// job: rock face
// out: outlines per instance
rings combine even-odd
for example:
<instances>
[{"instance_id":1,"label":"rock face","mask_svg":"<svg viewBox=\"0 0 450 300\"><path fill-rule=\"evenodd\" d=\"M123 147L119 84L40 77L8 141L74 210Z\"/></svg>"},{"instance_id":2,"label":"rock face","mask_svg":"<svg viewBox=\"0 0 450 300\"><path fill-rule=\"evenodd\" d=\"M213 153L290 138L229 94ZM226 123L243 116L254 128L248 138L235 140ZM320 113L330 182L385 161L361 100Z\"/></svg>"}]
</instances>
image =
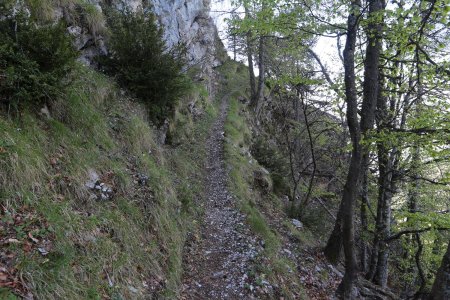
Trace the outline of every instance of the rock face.
<instances>
[{"instance_id":1,"label":"rock face","mask_svg":"<svg viewBox=\"0 0 450 300\"><path fill-rule=\"evenodd\" d=\"M210 0L153 0L153 10L158 17L160 23L164 28L164 32L165 38L169 47L177 44L180 42L186 43L188 50L189 60L191 64L209 65L212 66L220 64L215 58L215 45L218 37L216 28L209 14L210 8Z\"/></svg>"},{"instance_id":2,"label":"rock face","mask_svg":"<svg viewBox=\"0 0 450 300\"><path fill-rule=\"evenodd\" d=\"M160 23L164 28L164 37L169 47L182 43L186 44L188 51L188 57L189 65L199 67L201 72L199 76L201 80L206 79L209 93L213 94L212 78L213 76L213 68L221 64L218 53L223 52L223 45L220 40L217 30L213 21L209 15L210 9L210 0L152 0L152 8L157 16Z\"/></svg>"},{"instance_id":3,"label":"rock face","mask_svg":"<svg viewBox=\"0 0 450 300\"><path fill-rule=\"evenodd\" d=\"M180 43L184 43L187 47L188 62L190 66L197 66L201 72L199 73L200 80L207 80L208 89L212 86L210 83L212 76L214 67L221 64L219 59L217 53L223 53L223 45L220 40L214 23L212 19L209 15L210 9L210 0L124 0L124 4L134 11L145 8L150 7L156 15L159 22L164 28L164 38L169 48ZM92 34L88 29L77 26L72 26L68 28L69 33L75 37L77 49L82 51L82 57L79 59L86 64L91 64L94 57L107 51L103 43L103 37L101 35ZM99 0L88 0L102 15L102 9L100 4L105 1ZM113 0L111 3L119 8L122 4Z\"/></svg>"},{"instance_id":4,"label":"rock face","mask_svg":"<svg viewBox=\"0 0 450 300\"><path fill-rule=\"evenodd\" d=\"M210 8L210 0L150 0L150 7L157 16L159 22L164 28L164 37L169 47L182 43L186 44L188 51L188 58L189 64L198 66L207 73L212 68L219 65L221 63L217 58L216 52L222 49L216 49L217 45L222 46L213 19L209 16ZM69 30L71 34L77 37L76 45L78 49L83 50L90 44L98 43L99 38L87 33L82 28L73 26ZM124 4L135 11L146 7L148 2L144 0L124 0ZM90 3L102 14L101 0L89 0ZM86 63L93 56L89 53L86 57ZM123 5L112 1L113 5L119 6ZM100 49L104 52L106 49Z\"/></svg>"}]
</instances>

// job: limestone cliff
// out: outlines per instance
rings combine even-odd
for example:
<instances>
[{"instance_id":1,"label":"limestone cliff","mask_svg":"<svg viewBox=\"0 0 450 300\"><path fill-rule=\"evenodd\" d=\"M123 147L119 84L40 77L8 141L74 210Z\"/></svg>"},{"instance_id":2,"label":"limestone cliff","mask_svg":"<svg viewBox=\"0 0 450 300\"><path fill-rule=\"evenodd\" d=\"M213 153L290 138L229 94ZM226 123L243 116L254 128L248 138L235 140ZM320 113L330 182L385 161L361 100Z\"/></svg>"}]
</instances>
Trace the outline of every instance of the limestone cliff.
<instances>
[{"instance_id":1,"label":"limestone cliff","mask_svg":"<svg viewBox=\"0 0 450 300\"><path fill-rule=\"evenodd\" d=\"M201 71L201 77L211 78L212 73L212 69L220 64L220 56L224 57L224 49L219 37L214 23L210 15L210 0L151 0L150 3L145 0L124 0L124 4L134 11L141 9L150 9L154 11L160 24L164 27L164 37L169 47L182 43L186 44L188 51L188 59L189 65L198 67ZM76 46L82 53L81 60L86 64L91 64L95 56L107 50L104 45L103 37L101 29L96 32L87 26L79 23L74 23L69 20L69 32L76 37ZM101 18L103 14L102 9L102 5L106 3L120 7L122 2L116 1L88 0ZM70 18L70 12L65 14L66 9L60 9L57 15L60 17ZM101 27L105 25L100 23L96 27Z\"/></svg>"},{"instance_id":2,"label":"limestone cliff","mask_svg":"<svg viewBox=\"0 0 450 300\"><path fill-rule=\"evenodd\" d=\"M188 52L190 64L199 65L204 68L216 66L220 63L215 56L216 51L221 49L216 49L218 37L216 28L209 14L210 10L210 0L172 0L168 1L164 0L153 0L153 9L159 20L165 30L165 36L168 46L175 45L180 42L186 43L188 47Z\"/></svg>"},{"instance_id":3,"label":"limestone cliff","mask_svg":"<svg viewBox=\"0 0 450 300\"><path fill-rule=\"evenodd\" d=\"M157 16L160 23L164 28L164 35L169 47L181 42L186 44L188 51L188 60L190 66L197 66L201 72L199 75L202 80L206 78L206 84L211 96L214 95L212 83L213 79L213 68L221 64L221 60L225 57L226 53L218 35L216 27L210 15L210 0L152 0L152 8Z\"/></svg>"}]
</instances>

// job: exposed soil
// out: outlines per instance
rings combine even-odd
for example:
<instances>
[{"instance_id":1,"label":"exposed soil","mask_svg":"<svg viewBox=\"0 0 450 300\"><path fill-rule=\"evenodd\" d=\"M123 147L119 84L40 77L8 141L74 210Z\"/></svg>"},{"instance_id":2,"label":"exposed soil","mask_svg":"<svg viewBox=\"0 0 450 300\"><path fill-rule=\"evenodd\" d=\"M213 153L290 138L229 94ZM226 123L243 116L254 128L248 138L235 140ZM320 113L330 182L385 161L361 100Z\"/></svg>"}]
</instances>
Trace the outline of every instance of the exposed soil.
<instances>
[{"instance_id":1,"label":"exposed soil","mask_svg":"<svg viewBox=\"0 0 450 300\"><path fill-rule=\"evenodd\" d=\"M206 144L208 156L207 161L207 169L205 181L206 188L205 192L204 217L201 228L201 237L198 242L186 246L185 259L182 299L252 299L248 274L253 269L252 265L261 248L258 239L253 235L245 222L245 217L236 206L236 200L227 188L227 173L224 161L224 125L226 117L228 96L222 99L220 113L211 130L211 134Z\"/></svg>"}]
</instances>

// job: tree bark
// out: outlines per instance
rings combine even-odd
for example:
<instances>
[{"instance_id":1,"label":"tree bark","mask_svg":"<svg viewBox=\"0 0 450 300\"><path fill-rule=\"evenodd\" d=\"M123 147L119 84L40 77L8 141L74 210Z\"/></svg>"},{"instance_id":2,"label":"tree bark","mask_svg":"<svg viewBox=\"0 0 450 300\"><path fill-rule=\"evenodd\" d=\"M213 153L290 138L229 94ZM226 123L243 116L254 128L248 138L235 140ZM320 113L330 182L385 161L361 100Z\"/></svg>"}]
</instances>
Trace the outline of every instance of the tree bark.
<instances>
[{"instance_id":1,"label":"tree bark","mask_svg":"<svg viewBox=\"0 0 450 300\"><path fill-rule=\"evenodd\" d=\"M391 205L392 195L391 190L392 176L391 167L392 159L385 146L378 143L379 169L380 174L379 181L379 190L377 214L376 235L378 238L378 253L373 253L373 255L377 255L377 263L373 281L377 284L384 288L387 284L388 274L388 270L389 244L385 241L390 235L391 209Z\"/></svg>"},{"instance_id":2,"label":"tree bark","mask_svg":"<svg viewBox=\"0 0 450 300\"><path fill-rule=\"evenodd\" d=\"M264 99L265 74L265 53L264 55L265 49L265 37L261 35L259 39L258 65L259 71L258 82L256 94L255 99L255 111L257 116L258 116L262 106Z\"/></svg>"},{"instance_id":3,"label":"tree bark","mask_svg":"<svg viewBox=\"0 0 450 300\"><path fill-rule=\"evenodd\" d=\"M368 196L368 167L364 166L362 177L361 197L360 216L361 221L360 242L360 269L363 273L367 272L368 262L368 246L366 240L366 235L368 231L368 216L367 212L369 199Z\"/></svg>"},{"instance_id":4,"label":"tree bark","mask_svg":"<svg viewBox=\"0 0 450 300\"><path fill-rule=\"evenodd\" d=\"M315 152L314 137L313 139L311 125L309 121L308 112L308 106L305 101L306 96L304 91L300 96L302 102L302 106L303 116L308 137L310 151L311 155L312 165L311 176L310 176L308 185L307 192L301 203L300 208L300 217L302 217L312 195L316 171L317 171L317 166Z\"/></svg>"},{"instance_id":5,"label":"tree bark","mask_svg":"<svg viewBox=\"0 0 450 300\"><path fill-rule=\"evenodd\" d=\"M252 37L253 39L251 30L248 30L246 34L247 53L248 67L249 72L250 88L250 105L254 106L255 105L256 93L256 81L254 71L253 54ZM244 7L245 11L245 18L250 18L250 13L248 8L246 4Z\"/></svg>"},{"instance_id":6,"label":"tree bark","mask_svg":"<svg viewBox=\"0 0 450 300\"><path fill-rule=\"evenodd\" d=\"M359 144L361 135L358 122L357 109L357 97L355 67L355 50L358 27L358 19L360 15L360 1L352 1L350 8L350 12L347 21L347 37L345 47L343 52L344 64L345 100L347 104L347 124L349 128L353 148L350 166L348 173L343 196L341 201L334 228L329 238L326 246L324 250L324 254L331 263L337 264L342 249L343 241L343 228L345 212L349 205L348 200L353 192L351 188L354 183L355 178L353 178L359 171L355 172L352 168L358 168L357 161L360 155L360 146ZM350 267L353 268L351 253L350 254ZM353 222L352 217L347 215L348 221ZM349 276L354 276L353 272ZM348 279L353 280L353 278Z\"/></svg>"},{"instance_id":7,"label":"tree bark","mask_svg":"<svg viewBox=\"0 0 450 300\"><path fill-rule=\"evenodd\" d=\"M345 299L354 299L353 289L355 280L357 276L357 267L355 251L354 230L354 210L355 200L358 194L362 154L360 142L361 134L358 118L358 110L355 67L355 51L358 27L358 19L360 15L360 1L352 1L347 22L347 38L344 51L344 68L345 74L344 79L347 108L346 117L352 143L352 152L349 169L337 218L334 229L328 241L325 251L325 255L335 263L339 257L342 245L344 246L345 266L345 274L338 289L338 294Z\"/></svg>"},{"instance_id":8,"label":"tree bark","mask_svg":"<svg viewBox=\"0 0 450 300\"><path fill-rule=\"evenodd\" d=\"M384 288L387 284L388 274L388 263L389 253L388 242L385 240L390 236L391 208L393 185L393 166L395 158L394 150L390 153L384 141L377 141L377 151L379 176L378 179L378 197L376 222L371 263L369 272L367 277ZM380 92L378 97L377 110L377 117L378 131L381 132L386 128L389 122L389 115L387 102L387 98ZM383 85L381 78L379 81L379 89L381 92Z\"/></svg>"},{"instance_id":9,"label":"tree bark","mask_svg":"<svg viewBox=\"0 0 450 300\"><path fill-rule=\"evenodd\" d=\"M428 299L431 300L443 300L450 299L450 240L448 246L446 253L443 258L441 265L436 275L432 290Z\"/></svg>"},{"instance_id":10,"label":"tree bark","mask_svg":"<svg viewBox=\"0 0 450 300\"><path fill-rule=\"evenodd\" d=\"M424 271L421 264L421 257L423 250L423 244L420 238L419 232L413 235L415 239L417 244L417 250L415 256L415 261L419 276L420 284L419 288L415 295L414 294L414 299L421 299L426 285L426 279Z\"/></svg>"},{"instance_id":11,"label":"tree bark","mask_svg":"<svg viewBox=\"0 0 450 300\"><path fill-rule=\"evenodd\" d=\"M344 51L344 65L345 75L344 79L346 92L347 112L347 121L352 142L352 152L349 170L344 188L339 214L342 218L342 222L336 222L333 234L340 229L335 227L340 225L342 229L342 243L344 247L345 265L345 273L337 293L345 299L353 299L355 296L353 292L354 282L357 277L357 270L354 227L354 210L356 201L360 188L364 154L369 150L361 145L361 138L373 128L375 117L375 110L378 98L379 63L380 59L382 22L377 21L376 15L383 9L381 0L370 0L369 5L369 31L364 66L363 100L361 111L361 121L358 123L358 106L355 73L355 51L360 5L360 1L352 1L350 14L348 18L347 40ZM336 249L337 245L331 245L330 242L336 242L335 237L331 235L326 251L326 255L332 248Z\"/></svg>"}]
</instances>

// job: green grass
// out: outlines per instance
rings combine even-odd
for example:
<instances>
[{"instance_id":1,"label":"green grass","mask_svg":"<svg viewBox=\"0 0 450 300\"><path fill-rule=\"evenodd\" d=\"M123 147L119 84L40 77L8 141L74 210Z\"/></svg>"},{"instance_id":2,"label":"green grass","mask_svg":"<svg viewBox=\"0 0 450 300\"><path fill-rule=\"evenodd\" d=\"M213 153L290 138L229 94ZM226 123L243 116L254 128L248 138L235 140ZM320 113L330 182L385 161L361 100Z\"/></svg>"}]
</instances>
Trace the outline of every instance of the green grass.
<instances>
[{"instance_id":1,"label":"green grass","mask_svg":"<svg viewBox=\"0 0 450 300\"><path fill-rule=\"evenodd\" d=\"M5 115L0 115L0 186L0 204L12 213L25 205L31 207L37 215L48 223L49 231L45 237L53 242L47 257L34 250L28 253L19 248L9 248L17 254L15 262L30 292L38 299L100 299L106 297L117 299L142 299L150 296L143 283L161 281L161 285L152 297L175 298L179 293L182 270L182 251L187 230L194 230L193 216L199 213L197 207L203 192L202 171L205 154L204 142L216 111L206 99L207 95L201 88L179 103L185 106L194 99L205 111L204 117L196 122L177 123L172 130L181 130L184 143L176 147L165 149L156 143L156 135L146 118L146 111L142 106L121 95L112 80L80 65L72 75L73 81L62 98L51 106L51 119L39 116L32 110L24 111L20 120L14 120ZM85 187L91 169L103 176L110 176L115 188L115 197L109 201L97 201L89 198L90 193ZM134 182L136 172L149 176L149 187L145 192ZM178 118L185 118L183 108L179 108ZM6 295L13 297L10 292L0 291Z\"/></svg>"},{"instance_id":2,"label":"green grass","mask_svg":"<svg viewBox=\"0 0 450 300\"><path fill-rule=\"evenodd\" d=\"M247 220L254 232L260 235L264 240L266 244L265 253L270 256L276 256L280 247L280 243L275 232L271 230L255 203L259 200L255 194L251 189L251 185L253 178L253 172L259 168L256 162L250 163L249 158L241 154L240 150L247 142L248 129L245 125L243 118L239 116L239 111L240 107L236 99L231 98L225 129L227 140L225 147L226 158L227 162L231 167L229 184L233 192L241 201L241 210L247 214Z\"/></svg>"}]
</instances>

